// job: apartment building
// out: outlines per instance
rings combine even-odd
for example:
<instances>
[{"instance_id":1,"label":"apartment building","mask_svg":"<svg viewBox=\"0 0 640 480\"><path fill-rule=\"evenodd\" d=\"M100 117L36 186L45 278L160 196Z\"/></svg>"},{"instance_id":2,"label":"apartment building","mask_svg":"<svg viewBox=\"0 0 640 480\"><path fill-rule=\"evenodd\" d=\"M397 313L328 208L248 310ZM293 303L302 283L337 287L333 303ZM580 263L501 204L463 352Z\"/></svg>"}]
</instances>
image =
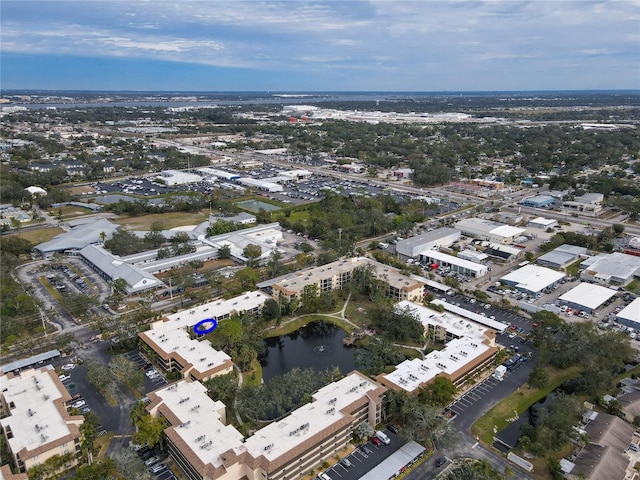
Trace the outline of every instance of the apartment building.
<instances>
[{"instance_id":1,"label":"apartment building","mask_svg":"<svg viewBox=\"0 0 640 480\"><path fill-rule=\"evenodd\" d=\"M332 458L349 443L353 430L364 421L373 427L381 421L382 400L387 389L355 370L342 379L322 388L312 395L312 401L279 420L268 425L246 438L232 426L226 424L226 406L208 397L204 386L198 382L183 380L148 394L151 403L146 408L151 415L164 417L171 424L165 431L171 457L183 470L190 480L215 479L230 480L281 480L302 478L323 462Z\"/></svg>"},{"instance_id":2,"label":"apartment building","mask_svg":"<svg viewBox=\"0 0 640 480\"><path fill-rule=\"evenodd\" d=\"M359 267L371 266L376 277L387 284L387 296L398 300L423 301L425 282L403 275L398 269L365 257L355 257L342 259L325 265L304 270L265 282L258 286L270 292L275 299L283 296L290 301L295 298L301 299L306 286L315 286L318 294L329 291L338 290L350 283L355 269Z\"/></svg>"},{"instance_id":3,"label":"apartment building","mask_svg":"<svg viewBox=\"0 0 640 480\"><path fill-rule=\"evenodd\" d=\"M80 427L84 421L84 416L71 416L66 409L72 398L50 365L37 369L24 370L18 375L8 373L0 377L0 422L14 466L21 472L26 472L31 468L40 464L57 455L69 459L59 471L63 472L79 463L76 454L80 451L81 436Z\"/></svg>"},{"instance_id":4,"label":"apartment building","mask_svg":"<svg viewBox=\"0 0 640 480\"><path fill-rule=\"evenodd\" d=\"M493 363L497 350L495 343L496 330L450 312L441 313L424 306L405 301L397 303L396 308L400 310L409 310L425 327L425 336L433 340L446 342L442 350L430 352L424 359L406 360L398 365L392 373L378 375L377 380L387 388L412 394L431 382L438 376L443 376L457 386L461 385L468 376L472 376Z\"/></svg>"},{"instance_id":5,"label":"apartment building","mask_svg":"<svg viewBox=\"0 0 640 480\"><path fill-rule=\"evenodd\" d=\"M234 315L258 315L263 304L270 297L263 292L255 291L227 300L217 300L170 315L159 321L152 324L150 330L138 334L144 344L143 348L151 358L155 364L167 372L171 371L180 372L183 378L203 381L218 375L224 375L232 371L233 363L230 356L213 348L208 340L198 340L200 334L193 330L199 322L209 319L219 322L227 319Z\"/></svg>"}]
</instances>

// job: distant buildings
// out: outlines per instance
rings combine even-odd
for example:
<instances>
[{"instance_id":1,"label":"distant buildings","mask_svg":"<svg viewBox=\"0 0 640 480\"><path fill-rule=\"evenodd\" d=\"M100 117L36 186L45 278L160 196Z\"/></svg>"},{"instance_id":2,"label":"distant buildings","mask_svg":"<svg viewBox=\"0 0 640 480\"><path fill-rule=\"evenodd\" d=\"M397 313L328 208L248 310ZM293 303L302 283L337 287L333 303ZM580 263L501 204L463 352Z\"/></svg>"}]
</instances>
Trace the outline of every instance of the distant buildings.
<instances>
[{"instance_id":1,"label":"distant buildings","mask_svg":"<svg viewBox=\"0 0 640 480\"><path fill-rule=\"evenodd\" d=\"M548 267L560 270L567 267L582 257L588 257L588 248L564 244L541 256L536 261L536 263L542 266Z\"/></svg>"},{"instance_id":2,"label":"distant buildings","mask_svg":"<svg viewBox=\"0 0 640 480\"><path fill-rule=\"evenodd\" d=\"M547 268L529 264L522 267L504 276L500 280L505 284L511 286L524 293L531 295L535 295L540 293L544 290L555 285L567 276L563 273L559 272Z\"/></svg>"},{"instance_id":3,"label":"distant buildings","mask_svg":"<svg viewBox=\"0 0 640 480\"><path fill-rule=\"evenodd\" d=\"M407 257L416 257L425 251L432 250L442 247L448 247L456 241L460 239L461 235L460 231L452 228L440 228L432 231L428 232L402 240L398 240L396 244L396 252Z\"/></svg>"},{"instance_id":4,"label":"distant buildings","mask_svg":"<svg viewBox=\"0 0 640 480\"><path fill-rule=\"evenodd\" d=\"M590 215L595 216L604 209L602 203L604 199L604 195L599 193L588 193L578 197L571 201L563 201L562 207L570 211L578 212L584 215Z\"/></svg>"},{"instance_id":5,"label":"distant buildings","mask_svg":"<svg viewBox=\"0 0 640 480\"><path fill-rule=\"evenodd\" d=\"M623 286L628 284L636 277L640 276L640 257L617 252L608 254L604 253L588 258L580 264L581 271L580 278L586 281L594 281L598 283L606 285Z\"/></svg>"}]
</instances>

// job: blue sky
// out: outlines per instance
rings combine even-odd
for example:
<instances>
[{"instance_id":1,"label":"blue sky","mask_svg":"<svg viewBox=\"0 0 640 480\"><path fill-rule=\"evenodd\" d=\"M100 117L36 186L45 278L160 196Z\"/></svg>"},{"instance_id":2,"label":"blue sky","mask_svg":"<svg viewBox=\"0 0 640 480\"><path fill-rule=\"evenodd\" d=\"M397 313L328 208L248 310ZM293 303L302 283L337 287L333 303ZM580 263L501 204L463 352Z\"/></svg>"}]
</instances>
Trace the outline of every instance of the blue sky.
<instances>
[{"instance_id":1,"label":"blue sky","mask_svg":"<svg viewBox=\"0 0 640 480\"><path fill-rule=\"evenodd\" d=\"M302 0L261 1L107 0L60 1L1 0L1 89L160 90L222 91L474 91L533 90L640 89L640 0L623 1L501 0L438 1L434 0L392 0L313 2Z\"/></svg>"}]
</instances>

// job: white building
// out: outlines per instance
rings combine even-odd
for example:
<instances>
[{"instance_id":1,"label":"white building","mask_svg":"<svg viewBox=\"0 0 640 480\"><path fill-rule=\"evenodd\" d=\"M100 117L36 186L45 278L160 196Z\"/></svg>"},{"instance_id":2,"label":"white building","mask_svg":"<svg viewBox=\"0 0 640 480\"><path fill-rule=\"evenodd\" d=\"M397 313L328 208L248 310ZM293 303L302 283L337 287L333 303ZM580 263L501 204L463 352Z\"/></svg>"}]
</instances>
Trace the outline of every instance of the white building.
<instances>
[{"instance_id":1,"label":"white building","mask_svg":"<svg viewBox=\"0 0 640 480\"><path fill-rule=\"evenodd\" d=\"M626 285L632 281L635 277L640 276L640 257L623 253L616 252L609 254L600 254L594 257L590 257L580 264L581 272L580 277L582 280L593 281L607 285Z\"/></svg>"},{"instance_id":2,"label":"white building","mask_svg":"<svg viewBox=\"0 0 640 480\"><path fill-rule=\"evenodd\" d=\"M577 309L589 313L591 313L598 308L603 305L606 301L615 296L616 292L609 288L593 284L581 282L575 287L563 294L558 299L561 304L566 305L573 309Z\"/></svg>"},{"instance_id":3,"label":"white building","mask_svg":"<svg viewBox=\"0 0 640 480\"><path fill-rule=\"evenodd\" d=\"M617 314L616 321L620 323L636 329L640 329L640 298L633 299L633 301Z\"/></svg>"},{"instance_id":4,"label":"white building","mask_svg":"<svg viewBox=\"0 0 640 480\"><path fill-rule=\"evenodd\" d=\"M501 281L507 285L511 286L522 292L529 294L536 294L540 293L545 289L555 285L567 276L563 273L546 268L530 264L522 267L502 277Z\"/></svg>"},{"instance_id":5,"label":"white building","mask_svg":"<svg viewBox=\"0 0 640 480\"><path fill-rule=\"evenodd\" d=\"M202 182L202 176L186 172L175 170L164 170L156 177L156 181L160 181L168 186L172 186L193 183Z\"/></svg>"},{"instance_id":6,"label":"white building","mask_svg":"<svg viewBox=\"0 0 640 480\"><path fill-rule=\"evenodd\" d=\"M463 235L493 242L505 244L512 243L514 239L525 233L524 229L519 228L480 218L468 218L460 221L455 224L455 228L461 231Z\"/></svg>"},{"instance_id":7,"label":"white building","mask_svg":"<svg viewBox=\"0 0 640 480\"><path fill-rule=\"evenodd\" d=\"M445 349L431 352L423 359L406 360L397 366L394 371L388 374L381 374L377 378L380 383L396 391L405 391L411 394L430 383L439 375L451 380L456 385L463 383L468 376L478 372L492 362L497 350L495 346L495 331L477 323L448 312L442 313L408 301L402 301L395 306L399 310L406 310L415 315L424 326L426 336L434 340L445 341Z\"/></svg>"},{"instance_id":8,"label":"white building","mask_svg":"<svg viewBox=\"0 0 640 480\"><path fill-rule=\"evenodd\" d=\"M458 273L476 278L486 275L489 271L488 266L443 253L436 250L430 250L420 254L420 259L422 263L432 264L436 264L441 267L448 267L453 271Z\"/></svg>"},{"instance_id":9,"label":"white building","mask_svg":"<svg viewBox=\"0 0 640 480\"><path fill-rule=\"evenodd\" d=\"M72 398L51 366L35 369L25 370L16 376L11 372L0 377L0 422L14 463L22 473L44 462L55 455L69 455L69 460L61 471L71 468L77 464L82 436L80 428L85 419L82 415L71 416L67 410Z\"/></svg>"},{"instance_id":10,"label":"white building","mask_svg":"<svg viewBox=\"0 0 640 480\"><path fill-rule=\"evenodd\" d=\"M460 239L461 235L460 231L450 228L441 228L406 239L399 240L396 245L396 252L407 257L416 257L426 251L449 246Z\"/></svg>"},{"instance_id":11,"label":"white building","mask_svg":"<svg viewBox=\"0 0 640 480\"><path fill-rule=\"evenodd\" d=\"M553 228L558 225L557 220L544 218L545 217L537 217L528 221L528 226L533 228L544 229Z\"/></svg>"},{"instance_id":12,"label":"white building","mask_svg":"<svg viewBox=\"0 0 640 480\"><path fill-rule=\"evenodd\" d=\"M386 389L358 372L353 372L342 379L323 387L312 395L312 400L281 419L258 430L247 439L232 426L226 424L226 408L224 404L209 397L204 386L196 382L181 381L150 393L147 409L151 415L165 417L171 425L165 430L170 455L191 480L211 479L232 480L246 479L251 480L301 478L320 464L334 457L351 441L351 434L363 421L374 427L381 422L382 400Z\"/></svg>"},{"instance_id":13,"label":"white building","mask_svg":"<svg viewBox=\"0 0 640 480\"><path fill-rule=\"evenodd\" d=\"M467 249L459 251L457 257L460 259L466 260L471 262L480 264L488 260L489 256L483 252L479 252L475 250Z\"/></svg>"},{"instance_id":14,"label":"white building","mask_svg":"<svg viewBox=\"0 0 640 480\"><path fill-rule=\"evenodd\" d=\"M250 244L260 246L262 251L259 261L269 258L273 250L277 248L278 243L283 239L282 227L277 222L269 224L259 225L255 227L240 230L207 238L201 241L218 249L228 245L231 251L231 256L243 262L248 260L243 254L245 247Z\"/></svg>"},{"instance_id":15,"label":"white building","mask_svg":"<svg viewBox=\"0 0 640 480\"><path fill-rule=\"evenodd\" d=\"M256 189L272 193L282 192L285 188L283 186L273 182L249 177L241 177L236 180L239 184L250 187L256 188Z\"/></svg>"}]
</instances>

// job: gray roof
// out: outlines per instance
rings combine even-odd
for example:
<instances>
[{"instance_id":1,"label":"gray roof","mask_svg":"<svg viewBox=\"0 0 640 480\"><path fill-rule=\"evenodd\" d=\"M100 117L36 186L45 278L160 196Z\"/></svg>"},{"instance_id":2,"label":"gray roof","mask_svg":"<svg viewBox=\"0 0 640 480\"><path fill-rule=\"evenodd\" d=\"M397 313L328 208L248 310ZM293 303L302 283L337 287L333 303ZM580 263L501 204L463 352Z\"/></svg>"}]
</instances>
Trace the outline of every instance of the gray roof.
<instances>
[{"instance_id":1,"label":"gray roof","mask_svg":"<svg viewBox=\"0 0 640 480\"><path fill-rule=\"evenodd\" d=\"M118 226L105 219L98 220L71 228L68 232L61 233L49 241L38 244L34 249L44 254L67 250L80 250L88 245L101 242L100 236L103 231L108 239L113 232L117 230Z\"/></svg>"},{"instance_id":2,"label":"gray roof","mask_svg":"<svg viewBox=\"0 0 640 480\"><path fill-rule=\"evenodd\" d=\"M428 232L406 239L397 241L398 245L410 248L421 245L452 235L460 235L460 231L452 228L440 228L432 231Z\"/></svg>"},{"instance_id":3,"label":"gray roof","mask_svg":"<svg viewBox=\"0 0 640 480\"><path fill-rule=\"evenodd\" d=\"M51 360L60 356L60 352L57 350L52 350L34 355L30 357L23 359L16 360L10 363L0 366L0 371L7 373L35 365L40 362L47 362Z\"/></svg>"},{"instance_id":4,"label":"gray roof","mask_svg":"<svg viewBox=\"0 0 640 480\"><path fill-rule=\"evenodd\" d=\"M214 223L219 220L230 222L238 223L249 220L256 221L256 216L245 212L241 212L235 215L227 217L223 216L216 216L212 215L210 218L210 222Z\"/></svg>"},{"instance_id":5,"label":"gray roof","mask_svg":"<svg viewBox=\"0 0 640 480\"><path fill-rule=\"evenodd\" d=\"M101 247L96 245L89 245L81 250L80 254L83 258L102 272L110 279L113 280L121 278L127 282L127 292L131 294L153 288L164 286L164 283L151 274L133 265L124 262L118 257L112 254Z\"/></svg>"}]
</instances>

